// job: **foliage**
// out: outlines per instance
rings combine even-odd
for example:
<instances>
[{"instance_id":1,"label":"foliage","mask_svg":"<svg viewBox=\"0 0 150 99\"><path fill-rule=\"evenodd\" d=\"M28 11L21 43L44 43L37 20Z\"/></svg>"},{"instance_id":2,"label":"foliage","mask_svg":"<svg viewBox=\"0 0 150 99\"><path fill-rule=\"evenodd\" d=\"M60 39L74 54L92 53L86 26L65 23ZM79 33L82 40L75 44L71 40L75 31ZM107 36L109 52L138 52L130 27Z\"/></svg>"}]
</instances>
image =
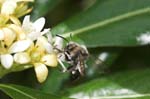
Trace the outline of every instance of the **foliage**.
<instances>
[{"instance_id":1,"label":"foliage","mask_svg":"<svg viewBox=\"0 0 150 99\"><path fill-rule=\"evenodd\" d=\"M87 62L86 75L80 79L75 81L71 80L69 74L60 72L58 69L51 69L47 79L44 83L40 84L36 82L35 77L32 68L21 72L16 73L11 73L5 76L1 80L0 89L8 95L4 95L2 92L0 97L4 98L8 98L8 96L14 99L34 99L62 99L72 98L83 99L96 99L125 98L136 98L149 99L150 93L149 89L150 87L150 80L149 76L150 72L150 60L149 62L150 49L149 45L150 41L150 0L81 0L36 0L34 6L32 15L32 19L34 20L42 16L45 16L47 21L47 27L52 27L52 34L54 35L58 34L70 39L70 33L72 36L72 40L79 43L83 43L87 46L90 53L90 56ZM97 65L95 62L101 58L103 62L100 61ZM106 55L104 59L102 55Z\"/></svg>"}]
</instances>

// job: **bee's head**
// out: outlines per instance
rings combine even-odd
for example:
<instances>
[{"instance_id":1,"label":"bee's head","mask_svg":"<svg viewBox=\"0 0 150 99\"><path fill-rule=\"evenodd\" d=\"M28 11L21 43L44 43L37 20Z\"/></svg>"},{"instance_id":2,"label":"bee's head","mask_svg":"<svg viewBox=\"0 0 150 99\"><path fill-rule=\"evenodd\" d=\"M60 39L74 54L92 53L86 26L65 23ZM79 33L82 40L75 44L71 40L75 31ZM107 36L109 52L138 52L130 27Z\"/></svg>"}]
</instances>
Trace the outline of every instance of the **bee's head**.
<instances>
[{"instance_id":1,"label":"bee's head","mask_svg":"<svg viewBox=\"0 0 150 99\"><path fill-rule=\"evenodd\" d=\"M73 50L73 49L78 47L79 45L77 43L70 41L72 42L70 42L66 45L66 49L71 50L69 51Z\"/></svg>"}]
</instances>

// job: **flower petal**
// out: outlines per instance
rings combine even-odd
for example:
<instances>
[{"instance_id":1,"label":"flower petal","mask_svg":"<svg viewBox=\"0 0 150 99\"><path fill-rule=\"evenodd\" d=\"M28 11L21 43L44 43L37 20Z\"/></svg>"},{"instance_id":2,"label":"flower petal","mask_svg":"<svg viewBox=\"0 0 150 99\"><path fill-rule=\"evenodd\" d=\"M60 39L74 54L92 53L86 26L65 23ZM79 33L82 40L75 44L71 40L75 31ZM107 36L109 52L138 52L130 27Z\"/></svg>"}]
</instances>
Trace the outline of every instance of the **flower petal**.
<instances>
[{"instance_id":1,"label":"flower petal","mask_svg":"<svg viewBox=\"0 0 150 99\"><path fill-rule=\"evenodd\" d=\"M45 48L45 44L49 43L48 42L47 39L43 36L42 36L38 38L36 44L37 50L41 51L45 51L46 49Z\"/></svg>"},{"instance_id":2,"label":"flower petal","mask_svg":"<svg viewBox=\"0 0 150 99\"><path fill-rule=\"evenodd\" d=\"M37 47L38 45L38 50L41 51L46 51L48 53L52 53L53 51L53 46L49 43L48 42L46 38L44 37L45 38L41 37L39 38L38 39L36 45Z\"/></svg>"},{"instance_id":3,"label":"flower petal","mask_svg":"<svg viewBox=\"0 0 150 99\"><path fill-rule=\"evenodd\" d=\"M36 47L37 45L38 47L37 46L38 50L45 51L48 53L52 53L53 51L53 45L52 47L51 43L49 43L47 39L45 38L47 37L42 36L38 38L36 43Z\"/></svg>"},{"instance_id":4,"label":"flower petal","mask_svg":"<svg viewBox=\"0 0 150 99\"><path fill-rule=\"evenodd\" d=\"M1 13L3 14L10 15L8 14L13 14L17 6L17 3L13 0L6 0L3 4L1 8Z\"/></svg>"},{"instance_id":5,"label":"flower petal","mask_svg":"<svg viewBox=\"0 0 150 99\"><path fill-rule=\"evenodd\" d=\"M41 60L42 62L48 66L55 67L56 67L58 63L57 59L57 55L54 53L52 54L48 54L43 56Z\"/></svg>"},{"instance_id":6,"label":"flower petal","mask_svg":"<svg viewBox=\"0 0 150 99\"><path fill-rule=\"evenodd\" d=\"M23 64L29 63L31 59L28 53L24 52L20 53L16 53L14 56L14 60L16 63Z\"/></svg>"},{"instance_id":7,"label":"flower petal","mask_svg":"<svg viewBox=\"0 0 150 99\"><path fill-rule=\"evenodd\" d=\"M59 37L56 36L54 45L56 48L61 50L63 47L63 39Z\"/></svg>"},{"instance_id":8,"label":"flower petal","mask_svg":"<svg viewBox=\"0 0 150 99\"><path fill-rule=\"evenodd\" d=\"M8 51L11 53L21 52L26 50L27 49L31 46L33 42L32 41L27 39L28 40L21 40L16 42L12 44Z\"/></svg>"},{"instance_id":9,"label":"flower petal","mask_svg":"<svg viewBox=\"0 0 150 99\"><path fill-rule=\"evenodd\" d=\"M9 28L13 30L16 34L18 40L22 40L26 38L26 34L25 34L23 29L21 29L23 28L15 24L11 24L10 26L9 24Z\"/></svg>"},{"instance_id":10,"label":"flower petal","mask_svg":"<svg viewBox=\"0 0 150 99\"><path fill-rule=\"evenodd\" d=\"M40 32L43 28L45 23L45 18L41 17L43 18L40 18L33 23L30 21L30 16L28 15L29 16L25 16L25 18L24 18L22 27L23 29L26 33L28 38L32 39L30 40L35 40L39 37L47 33L48 33L49 29L45 29L44 31Z\"/></svg>"},{"instance_id":11,"label":"flower petal","mask_svg":"<svg viewBox=\"0 0 150 99\"><path fill-rule=\"evenodd\" d=\"M45 24L45 19L46 18L42 17L40 18L33 23L33 25L36 31L39 32L42 30Z\"/></svg>"},{"instance_id":12,"label":"flower petal","mask_svg":"<svg viewBox=\"0 0 150 99\"><path fill-rule=\"evenodd\" d=\"M24 28L30 24L30 15L26 15L23 20L22 27Z\"/></svg>"},{"instance_id":13,"label":"flower petal","mask_svg":"<svg viewBox=\"0 0 150 99\"><path fill-rule=\"evenodd\" d=\"M53 46L49 43L48 42L44 44L44 48L46 49L46 52L50 54L51 53L53 53Z\"/></svg>"},{"instance_id":14,"label":"flower petal","mask_svg":"<svg viewBox=\"0 0 150 99\"><path fill-rule=\"evenodd\" d=\"M3 54L5 55L1 55L1 61L2 67L3 65L5 69L7 69L11 68L11 67L13 63L13 59L12 55L8 54Z\"/></svg>"},{"instance_id":15,"label":"flower petal","mask_svg":"<svg viewBox=\"0 0 150 99\"><path fill-rule=\"evenodd\" d=\"M46 66L44 64L40 63L36 63L34 64L35 68L34 67L36 74L36 76L39 82L41 83L45 81L48 75L48 70Z\"/></svg>"},{"instance_id":16,"label":"flower petal","mask_svg":"<svg viewBox=\"0 0 150 99\"><path fill-rule=\"evenodd\" d=\"M4 41L7 46L10 46L15 39L16 37L16 33L12 30L8 28L3 28L4 36Z\"/></svg>"},{"instance_id":17,"label":"flower petal","mask_svg":"<svg viewBox=\"0 0 150 99\"><path fill-rule=\"evenodd\" d=\"M41 33L40 32L36 32L34 31L29 33L28 32L27 37L33 41L37 39L37 38L41 36Z\"/></svg>"},{"instance_id":18,"label":"flower petal","mask_svg":"<svg viewBox=\"0 0 150 99\"><path fill-rule=\"evenodd\" d=\"M36 31L34 27L32 22L30 20L30 15L26 15L28 16L25 16L23 21L22 28L25 32L26 34L30 34L31 32L35 32Z\"/></svg>"},{"instance_id":19,"label":"flower petal","mask_svg":"<svg viewBox=\"0 0 150 99\"><path fill-rule=\"evenodd\" d=\"M49 29L44 29L41 33L41 35L43 35L47 33L49 33L50 29L48 28Z\"/></svg>"},{"instance_id":20,"label":"flower petal","mask_svg":"<svg viewBox=\"0 0 150 99\"><path fill-rule=\"evenodd\" d=\"M46 36L48 40L48 42L52 44L53 41L51 31L50 33L50 29L47 34L46 32Z\"/></svg>"},{"instance_id":21,"label":"flower petal","mask_svg":"<svg viewBox=\"0 0 150 99\"><path fill-rule=\"evenodd\" d=\"M0 40L4 40L4 33L1 29L0 32Z\"/></svg>"}]
</instances>

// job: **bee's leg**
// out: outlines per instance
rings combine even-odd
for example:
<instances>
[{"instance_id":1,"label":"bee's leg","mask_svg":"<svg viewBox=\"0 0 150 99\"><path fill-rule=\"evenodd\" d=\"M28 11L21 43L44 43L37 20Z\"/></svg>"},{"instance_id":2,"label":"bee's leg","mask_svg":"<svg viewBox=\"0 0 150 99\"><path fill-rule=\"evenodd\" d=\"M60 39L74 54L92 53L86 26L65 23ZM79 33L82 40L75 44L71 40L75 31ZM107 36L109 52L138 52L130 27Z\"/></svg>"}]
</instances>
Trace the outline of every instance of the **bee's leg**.
<instances>
[{"instance_id":1,"label":"bee's leg","mask_svg":"<svg viewBox=\"0 0 150 99\"><path fill-rule=\"evenodd\" d=\"M67 70L67 69L64 65L60 59L58 59L58 61L63 69L62 73L63 72L66 72Z\"/></svg>"},{"instance_id":2,"label":"bee's leg","mask_svg":"<svg viewBox=\"0 0 150 99\"><path fill-rule=\"evenodd\" d=\"M67 72L70 72L75 71L75 67L77 67L72 65L67 68Z\"/></svg>"},{"instance_id":3,"label":"bee's leg","mask_svg":"<svg viewBox=\"0 0 150 99\"><path fill-rule=\"evenodd\" d=\"M62 50L57 48L57 47L52 48L60 53L61 53L65 52L63 51Z\"/></svg>"},{"instance_id":4,"label":"bee's leg","mask_svg":"<svg viewBox=\"0 0 150 99\"><path fill-rule=\"evenodd\" d=\"M81 61L80 57L78 57L78 61L77 66L76 66L78 71L80 72L81 76L84 76L85 72L84 62L82 61Z\"/></svg>"},{"instance_id":5,"label":"bee's leg","mask_svg":"<svg viewBox=\"0 0 150 99\"><path fill-rule=\"evenodd\" d=\"M82 67L78 65L77 68L77 69L81 75L82 76L84 76L84 71L81 69L85 68L82 66Z\"/></svg>"}]
</instances>

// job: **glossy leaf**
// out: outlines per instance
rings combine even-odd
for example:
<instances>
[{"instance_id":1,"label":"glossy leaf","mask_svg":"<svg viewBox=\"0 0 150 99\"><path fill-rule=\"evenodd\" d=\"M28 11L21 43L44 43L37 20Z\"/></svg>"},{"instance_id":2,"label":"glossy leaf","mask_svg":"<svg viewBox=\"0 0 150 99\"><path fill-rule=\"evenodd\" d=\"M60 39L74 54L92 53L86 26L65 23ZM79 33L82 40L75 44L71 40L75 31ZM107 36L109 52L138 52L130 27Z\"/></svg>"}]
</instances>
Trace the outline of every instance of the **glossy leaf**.
<instances>
[{"instance_id":1,"label":"glossy leaf","mask_svg":"<svg viewBox=\"0 0 150 99\"><path fill-rule=\"evenodd\" d=\"M11 98L16 99L58 99L59 98L60 99L60 97L53 95L44 93L40 91L33 89L21 86L16 85L4 84L0 84L0 90L1 90L11 97Z\"/></svg>"},{"instance_id":2,"label":"glossy leaf","mask_svg":"<svg viewBox=\"0 0 150 99\"><path fill-rule=\"evenodd\" d=\"M41 87L41 91L48 93L58 94L58 92L62 91L62 88L65 80L68 79L68 74L67 73L63 73L60 71L55 70L51 70L50 74L45 82Z\"/></svg>"},{"instance_id":3,"label":"glossy leaf","mask_svg":"<svg viewBox=\"0 0 150 99\"><path fill-rule=\"evenodd\" d=\"M88 47L109 46L134 46L141 45L141 41L138 41L138 37L142 35L140 34L147 33L150 29L150 13L149 15L150 9L150 1L148 0L140 1L142 0L107 0L103 2L100 1L102 0L97 0L95 4L90 8L76 16L56 26L52 31L55 34L59 34L64 33L63 37L70 37L70 34L74 35L72 36L77 36L83 40Z\"/></svg>"},{"instance_id":4,"label":"glossy leaf","mask_svg":"<svg viewBox=\"0 0 150 99\"><path fill-rule=\"evenodd\" d=\"M130 71L122 72L115 74L111 74L111 76L109 76L97 79L94 80L70 89L67 92L70 97L80 99L102 99L114 99L131 98L146 97L150 97L150 89L149 91L150 85L149 81L150 79L149 77L150 73L150 69L145 68L147 69L138 70L134 70ZM149 98L144 98L147 99Z\"/></svg>"}]
</instances>

